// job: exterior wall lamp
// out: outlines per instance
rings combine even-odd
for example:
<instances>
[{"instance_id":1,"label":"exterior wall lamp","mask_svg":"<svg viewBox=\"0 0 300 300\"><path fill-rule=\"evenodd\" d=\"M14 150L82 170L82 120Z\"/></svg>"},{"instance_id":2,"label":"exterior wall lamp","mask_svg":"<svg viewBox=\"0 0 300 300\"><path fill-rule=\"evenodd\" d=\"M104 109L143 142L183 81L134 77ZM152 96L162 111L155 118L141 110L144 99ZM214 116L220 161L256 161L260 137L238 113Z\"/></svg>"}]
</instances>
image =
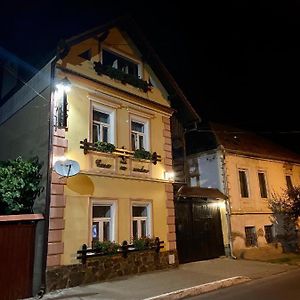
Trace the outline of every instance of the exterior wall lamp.
<instances>
[{"instance_id":1,"label":"exterior wall lamp","mask_svg":"<svg viewBox=\"0 0 300 300\"><path fill-rule=\"evenodd\" d=\"M71 83L67 77L66 77L56 83L55 102L55 123L58 128L67 128L67 121L68 113L67 115L68 107L68 103L67 94L71 89Z\"/></svg>"},{"instance_id":2,"label":"exterior wall lamp","mask_svg":"<svg viewBox=\"0 0 300 300\"><path fill-rule=\"evenodd\" d=\"M173 181L175 177L175 173L173 172L169 172L165 171L164 174L164 179L166 180Z\"/></svg>"},{"instance_id":3,"label":"exterior wall lamp","mask_svg":"<svg viewBox=\"0 0 300 300\"><path fill-rule=\"evenodd\" d=\"M66 77L61 80L57 82L56 87L59 90L61 90L65 92L69 92L71 89L71 84L70 80Z\"/></svg>"}]
</instances>

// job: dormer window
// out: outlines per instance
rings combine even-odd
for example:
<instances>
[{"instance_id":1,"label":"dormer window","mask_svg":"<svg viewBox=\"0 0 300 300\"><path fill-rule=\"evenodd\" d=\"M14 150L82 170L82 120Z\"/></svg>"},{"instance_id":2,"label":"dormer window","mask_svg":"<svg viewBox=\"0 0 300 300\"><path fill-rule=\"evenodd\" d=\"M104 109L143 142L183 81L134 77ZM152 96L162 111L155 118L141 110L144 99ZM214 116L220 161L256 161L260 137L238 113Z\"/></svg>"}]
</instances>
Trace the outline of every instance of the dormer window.
<instances>
[{"instance_id":1,"label":"dormer window","mask_svg":"<svg viewBox=\"0 0 300 300\"><path fill-rule=\"evenodd\" d=\"M139 65L131 60L128 59L124 57L111 52L103 49L102 52L102 62L103 66L109 66L123 72L123 73L131 75L136 77L139 78Z\"/></svg>"},{"instance_id":2,"label":"dormer window","mask_svg":"<svg viewBox=\"0 0 300 300\"><path fill-rule=\"evenodd\" d=\"M113 79L122 83L123 84L128 84L138 88L144 92L148 92L153 86L148 82L142 79L143 75L142 67L142 63L128 57L109 51L111 50L102 49L102 59L98 62L94 62L94 69L98 75L106 75Z\"/></svg>"}]
</instances>

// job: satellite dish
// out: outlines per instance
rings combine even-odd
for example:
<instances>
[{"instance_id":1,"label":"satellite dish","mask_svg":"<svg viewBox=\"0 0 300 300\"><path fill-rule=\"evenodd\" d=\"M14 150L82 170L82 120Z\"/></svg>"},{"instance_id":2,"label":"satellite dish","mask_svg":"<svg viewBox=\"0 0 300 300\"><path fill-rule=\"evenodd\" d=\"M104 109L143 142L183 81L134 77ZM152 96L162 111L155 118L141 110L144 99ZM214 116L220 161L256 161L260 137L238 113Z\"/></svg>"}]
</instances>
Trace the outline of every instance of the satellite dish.
<instances>
[{"instance_id":1,"label":"satellite dish","mask_svg":"<svg viewBox=\"0 0 300 300\"><path fill-rule=\"evenodd\" d=\"M73 176L79 173L80 169L79 163L73 160L67 160L61 161L63 160L59 160L55 162L54 167L54 171L60 175L64 177L68 177Z\"/></svg>"}]
</instances>

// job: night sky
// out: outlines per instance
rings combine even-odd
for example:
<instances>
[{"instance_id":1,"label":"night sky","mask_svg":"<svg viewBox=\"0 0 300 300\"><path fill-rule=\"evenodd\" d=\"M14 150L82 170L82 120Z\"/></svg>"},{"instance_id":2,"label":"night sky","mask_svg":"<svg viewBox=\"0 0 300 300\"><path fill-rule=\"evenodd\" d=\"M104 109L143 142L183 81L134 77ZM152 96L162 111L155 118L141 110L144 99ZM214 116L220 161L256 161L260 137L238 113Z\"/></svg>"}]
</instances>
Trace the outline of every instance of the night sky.
<instances>
[{"instance_id":1,"label":"night sky","mask_svg":"<svg viewBox=\"0 0 300 300\"><path fill-rule=\"evenodd\" d=\"M166 66L204 121L225 122L240 128L253 130L300 152L300 129L298 104L300 97L299 75L300 71L300 1L260 1L254 5L252 1L196 1L177 1L122 1L62 1L12 1L0 4L1 19L0 45L16 54L33 65L37 65L51 53L59 39L66 38L99 25L113 17L128 13L132 15Z\"/></svg>"}]
</instances>

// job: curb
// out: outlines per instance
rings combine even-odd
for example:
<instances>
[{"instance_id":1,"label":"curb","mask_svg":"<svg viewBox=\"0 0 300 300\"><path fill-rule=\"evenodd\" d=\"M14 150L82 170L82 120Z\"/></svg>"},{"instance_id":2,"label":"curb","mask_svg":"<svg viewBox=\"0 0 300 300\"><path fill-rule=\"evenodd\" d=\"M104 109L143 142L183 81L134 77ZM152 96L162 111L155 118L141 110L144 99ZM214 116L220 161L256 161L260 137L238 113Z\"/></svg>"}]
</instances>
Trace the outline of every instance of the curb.
<instances>
[{"instance_id":1,"label":"curb","mask_svg":"<svg viewBox=\"0 0 300 300\"><path fill-rule=\"evenodd\" d=\"M182 298L194 296L212 291L222 288L228 287L234 285L252 280L248 277L244 276L235 276L237 277L233 277L212 282L195 286L183 289L178 290L171 292L148 298L144 299L145 300L171 300L182 299Z\"/></svg>"}]
</instances>

